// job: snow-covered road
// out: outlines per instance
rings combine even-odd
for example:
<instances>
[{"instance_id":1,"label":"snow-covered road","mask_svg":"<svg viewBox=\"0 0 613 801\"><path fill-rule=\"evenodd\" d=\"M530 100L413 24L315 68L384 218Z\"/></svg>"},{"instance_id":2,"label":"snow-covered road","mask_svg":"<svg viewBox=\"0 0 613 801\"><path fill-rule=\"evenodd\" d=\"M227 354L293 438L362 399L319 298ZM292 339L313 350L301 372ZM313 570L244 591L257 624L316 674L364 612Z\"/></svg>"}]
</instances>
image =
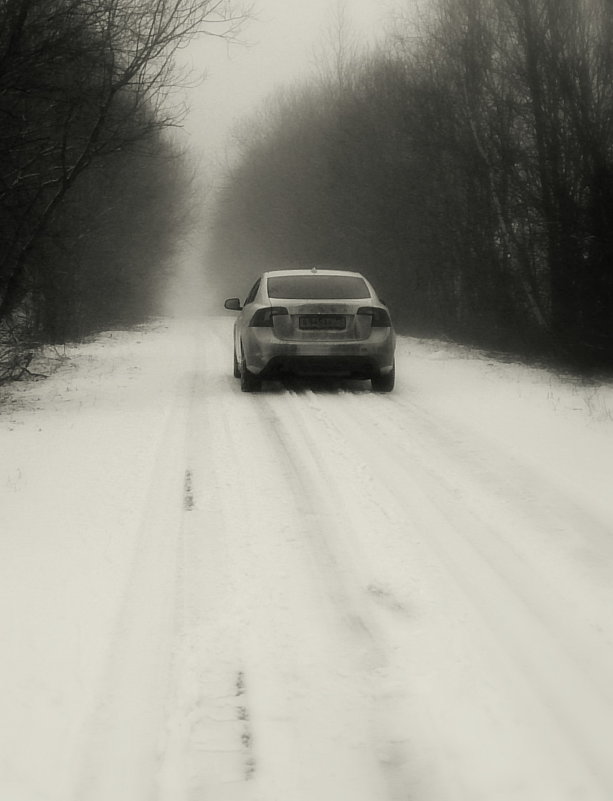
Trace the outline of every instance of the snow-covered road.
<instances>
[{"instance_id":1,"label":"snow-covered road","mask_svg":"<svg viewBox=\"0 0 613 801\"><path fill-rule=\"evenodd\" d=\"M267 386L263 394L243 395L231 371L231 318L107 337L75 350L71 366L12 395L0 416L0 563L2 663L0 670L0 801L543 801L611 801L613 784L613 389L574 383L449 346L399 339L397 391L389 395L372 394L366 384Z\"/></svg>"}]
</instances>

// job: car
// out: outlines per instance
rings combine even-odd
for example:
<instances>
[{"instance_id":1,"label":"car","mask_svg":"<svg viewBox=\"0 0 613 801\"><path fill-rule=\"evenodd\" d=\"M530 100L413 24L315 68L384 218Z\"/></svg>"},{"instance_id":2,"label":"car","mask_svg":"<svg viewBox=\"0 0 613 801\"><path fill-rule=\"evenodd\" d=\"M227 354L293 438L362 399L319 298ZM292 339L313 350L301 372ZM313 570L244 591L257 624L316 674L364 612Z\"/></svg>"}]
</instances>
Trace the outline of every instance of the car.
<instances>
[{"instance_id":1,"label":"car","mask_svg":"<svg viewBox=\"0 0 613 801\"><path fill-rule=\"evenodd\" d=\"M391 392L395 382L395 333L387 306L378 296L370 282L359 272L314 267L309 269L274 270L262 273L242 303L237 297L225 300L225 309L240 312L234 324L234 346L233 375L241 380L241 389L246 392L259 391L263 381L288 375L309 376L340 376L359 379L369 379L375 392Z\"/></svg>"}]
</instances>

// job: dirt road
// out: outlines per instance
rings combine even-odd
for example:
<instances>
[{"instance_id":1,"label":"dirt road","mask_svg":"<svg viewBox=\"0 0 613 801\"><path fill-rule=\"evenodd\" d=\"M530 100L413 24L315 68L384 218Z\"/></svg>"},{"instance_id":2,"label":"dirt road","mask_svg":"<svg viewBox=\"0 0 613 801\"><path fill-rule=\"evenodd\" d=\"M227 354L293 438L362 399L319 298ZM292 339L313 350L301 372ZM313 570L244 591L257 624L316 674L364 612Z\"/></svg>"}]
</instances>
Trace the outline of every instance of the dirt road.
<instances>
[{"instance_id":1,"label":"dirt road","mask_svg":"<svg viewBox=\"0 0 613 801\"><path fill-rule=\"evenodd\" d=\"M169 386L164 428L151 434L156 442L144 506L91 714L86 718L73 772L74 801L474 801L608 801L613 795L613 651L611 506L601 493L602 469L588 437L579 448L575 429L554 410L535 405L529 419L521 392L494 411L484 389L509 380L493 365L479 384L458 386L453 354L445 361L400 342L397 390L387 397L371 393L367 384L269 384L261 394L243 394L231 371L230 319L219 317L190 330ZM575 458L561 461L560 429ZM579 484L574 476L592 462L595 472ZM610 425L594 436L612 436Z\"/></svg>"}]
</instances>

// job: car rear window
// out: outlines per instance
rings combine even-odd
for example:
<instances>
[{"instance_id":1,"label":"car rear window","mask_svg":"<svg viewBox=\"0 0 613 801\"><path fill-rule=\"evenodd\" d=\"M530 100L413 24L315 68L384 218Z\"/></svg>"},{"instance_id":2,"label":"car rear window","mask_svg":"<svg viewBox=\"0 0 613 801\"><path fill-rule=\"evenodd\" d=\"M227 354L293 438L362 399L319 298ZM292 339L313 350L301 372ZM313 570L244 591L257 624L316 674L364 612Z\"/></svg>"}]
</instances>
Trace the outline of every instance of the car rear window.
<instances>
[{"instance_id":1,"label":"car rear window","mask_svg":"<svg viewBox=\"0 0 613 801\"><path fill-rule=\"evenodd\" d=\"M370 298L370 293L364 280L358 276L314 275L305 275L269 277L267 281L268 297L278 299L363 299Z\"/></svg>"}]
</instances>

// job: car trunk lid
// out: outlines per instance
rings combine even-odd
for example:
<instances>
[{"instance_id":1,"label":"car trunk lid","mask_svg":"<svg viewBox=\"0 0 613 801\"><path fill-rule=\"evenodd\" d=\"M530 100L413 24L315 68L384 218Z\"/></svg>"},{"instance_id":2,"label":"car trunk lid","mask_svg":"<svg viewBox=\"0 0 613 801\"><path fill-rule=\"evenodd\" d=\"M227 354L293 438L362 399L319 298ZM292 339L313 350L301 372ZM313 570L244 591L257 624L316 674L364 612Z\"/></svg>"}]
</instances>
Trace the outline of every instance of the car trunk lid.
<instances>
[{"instance_id":1,"label":"car trunk lid","mask_svg":"<svg viewBox=\"0 0 613 801\"><path fill-rule=\"evenodd\" d=\"M301 342L316 341L354 341L368 338L371 328L371 316L357 313L359 307L364 307L364 301L354 302L335 301L331 302L319 301L289 301L275 299L275 304L283 305L289 313L274 317L274 333L280 340Z\"/></svg>"}]
</instances>

